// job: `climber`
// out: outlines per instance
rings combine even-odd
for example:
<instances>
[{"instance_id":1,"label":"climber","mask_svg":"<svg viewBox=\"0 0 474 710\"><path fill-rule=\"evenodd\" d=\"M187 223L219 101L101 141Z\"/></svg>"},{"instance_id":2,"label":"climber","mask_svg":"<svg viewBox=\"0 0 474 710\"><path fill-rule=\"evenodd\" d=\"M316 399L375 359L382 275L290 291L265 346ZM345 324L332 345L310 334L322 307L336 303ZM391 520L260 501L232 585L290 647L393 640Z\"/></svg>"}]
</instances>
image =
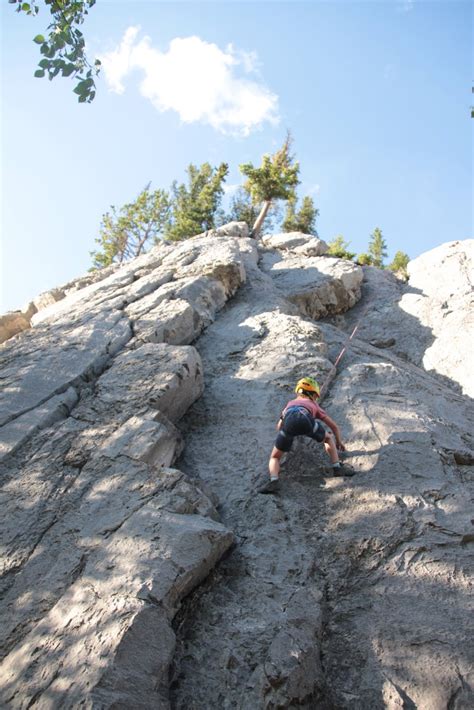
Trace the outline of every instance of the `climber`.
<instances>
[{"instance_id":1,"label":"climber","mask_svg":"<svg viewBox=\"0 0 474 710\"><path fill-rule=\"evenodd\" d=\"M307 436L323 444L330 459L334 476L352 476L356 473L348 466L340 463L338 451L345 452L345 447L341 440L340 431L337 425L321 407L315 401L320 395L320 389L316 380L311 377L305 377L299 380L295 388L297 398L290 401L283 410L277 424L278 434L269 461L269 469L270 479L259 489L259 493L273 493L278 491L279 485L280 460L284 453L289 452L295 436ZM332 433L327 432L321 421L331 429Z\"/></svg>"}]
</instances>

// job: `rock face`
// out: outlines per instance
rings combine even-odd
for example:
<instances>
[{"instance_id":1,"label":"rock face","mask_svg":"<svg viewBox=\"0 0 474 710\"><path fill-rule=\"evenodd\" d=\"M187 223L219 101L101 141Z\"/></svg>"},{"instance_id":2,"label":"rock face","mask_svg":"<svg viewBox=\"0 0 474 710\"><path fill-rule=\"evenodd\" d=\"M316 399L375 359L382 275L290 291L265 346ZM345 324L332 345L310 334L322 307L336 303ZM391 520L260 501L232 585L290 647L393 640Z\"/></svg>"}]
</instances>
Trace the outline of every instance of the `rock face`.
<instances>
[{"instance_id":1,"label":"rock face","mask_svg":"<svg viewBox=\"0 0 474 710\"><path fill-rule=\"evenodd\" d=\"M0 317L0 344L4 342L18 333L28 329L30 326L30 321L31 317L36 310L35 308L30 310L10 312Z\"/></svg>"},{"instance_id":2,"label":"rock face","mask_svg":"<svg viewBox=\"0 0 474 710\"><path fill-rule=\"evenodd\" d=\"M414 293L405 295L401 302L401 307L406 313L419 319L423 326L431 329L434 337L433 343L426 350L423 357L423 365L426 370L433 370L459 383L464 393L474 396L474 384L472 374L472 359L465 355L472 350L474 341L474 240L447 243L416 259L409 263L409 280Z\"/></svg>"},{"instance_id":3,"label":"rock face","mask_svg":"<svg viewBox=\"0 0 474 710\"><path fill-rule=\"evenodd\" d=\"M450 242L428 252L409 263L409 282L405 284L390 273L370 267L364 267L363 301L344 316L338 316L332 323L350 330L359 322L358 335L378 347L388 348L396 355L440 376L466 394L472 396L474 392L470 354L474 343L473 293L474 269L474 239L461 242Z\"/></svg>"},{"instance_id":4,"label":"rock face","mask_svg":"<svg viewBox=\"0 0 474 710\"><path fill-rule=\"evenodd\" d=\"M16 708L252 708L418 708L422 710L459 710L474 706L472 595L472 408L455 381L423 368L424 353L438 337L403 306L410 289L390 274L328 257L300 257L299 244L285 249L249 239L233 224L220 232L161 247L37 312L33 328L10 339L0 350L1 395L2 567L0 587L1 628L0 706ZM355 478L333 478L321 447L309 439L298 439L283 463L281 496L258 496L256 486L264 480L278 416L300 375L313 374L324 383L350 331L359 320L359 329L350 343L323 405L340 426ZM466 249L462 242L448 252Z\"/></svg>"},{"instance_id":5,"label":"rock face","mask_svg":"<svg viewBox=\"0 0 474 710\"><path fill-rule=\"evenodd\" d=\"M272 235L270 234L262 236L262 244L271 249L277 249L283 251L290 251L294 254L305 256L320 256L326 254L328 250L328 245L322 240L317 237L299 232L287 232L285 233Z\"/></svg>"},{"instance_id":6,"label":"rock face","mask_svg":"<svg viewBox=\"0 0 474 710\"><path fill-rule=\"evenodd\" d=\"M263 269L271 275L276 285L287 297L291 301L297 305L301 313L317 320L324 317L345 312L357 303L361 295L361 286L363 278L362 268L349 261L332 257L309 257L296 255L291 253L283 258L274 252L264 255L262 262Z\"/></svg>"}]
</instances>

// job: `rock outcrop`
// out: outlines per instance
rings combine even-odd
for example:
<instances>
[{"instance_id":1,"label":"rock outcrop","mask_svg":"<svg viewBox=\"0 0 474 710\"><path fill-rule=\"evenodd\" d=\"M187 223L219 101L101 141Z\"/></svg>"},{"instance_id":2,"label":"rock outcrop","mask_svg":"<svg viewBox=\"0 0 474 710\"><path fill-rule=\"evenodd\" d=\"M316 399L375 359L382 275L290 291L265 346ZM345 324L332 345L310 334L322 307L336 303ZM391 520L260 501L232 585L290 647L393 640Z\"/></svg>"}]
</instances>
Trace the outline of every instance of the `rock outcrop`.
<instances>
[{"instance_id":1,"label":"rock outcrop","mask_svg":"<svg viewBox=\"0 0 474 710\"><path fill-rule=\"evenodd\" d=\"M327 316L342 313L353 307L360 298L363 275L362 268L349 261L333 257L310 257L291 254L281 256L276 250L264 254L262 261L262 269L271 275L278 289L292 302L296 304L302 314L318 320Z\"/></svg>"},{"instance_id":2,"label":"rock outcrop","mask_svg":"<svg viewBox=\"0 0 474 710\"><path fill-rule=\"evenodd\" d=\"M238 224L176 244L166 244L49 305L33 317L34 327L8 340L0 349L1 402L2 566L1 579L1 707L24 708L285 708L418 708L422 710L460 710L474 705L471 580L473 454L470 398L462 394L453 374L425 371L424 354L438 339L433 327L405 308L404 298L414 293L391 274L325 256L300 255L301 243L283 248L267 240L259 247ZM264 479L278 415L300 374L314 374L325 382L348 335L359 320L358 334L351 340L323 406L340 425L355 478L333 478L320 445L299 439L283 463L281 496L257 496L255 487ZM467 245L446 248L452 256Z\"/></svg>"},{"instance_id":3,"label":"rock outcrop","mask_svg":"<svg viewBox=\"0 0 474 710\"><path fill-rule=\"evenodd\" d=\"M422 325L432 331L433 342L426 350L423 357L423 367L427 370L433 370L459 383L464 393L474 397L474 384L472 374L472 359L466 355L473 350L474 336L474 239L447 243L410 262L408 268L410 284L412 293L403 297L400 306L405 312L419 320Z\"/></svg>"},{"instance_id":4,"label":"rock outcrop","mask_svg":"<svg viewBox=\"0 0 474 710\"><path fill-rule=\"evenodd\" d=\"M389 273L372 267L364 267L363 301L344 316L339 316L332 321L339 327L350 330L359 322L358 335L377 347L388 348L396 355L415 364L447 381L469 396L474 394L471 363L474 338L473 296L474 266L474 239L447 243L409 262L409 282L405 283Z\"/></svg>"},{"instance_id":5,"label":"rock outcrop","mask_svg":"<svg viewBox=\"0 0 474 710\"><path fill-rule=\"evenodd\" d=\"M305 234L301 232L286 232L279 234L267 234L262 237L262 244L271 249L276 249L282 251L289 251L294 254L301 256L322 256L328 252L328 246L325 241L314 236Z\"/></svg>"}]
</instances>

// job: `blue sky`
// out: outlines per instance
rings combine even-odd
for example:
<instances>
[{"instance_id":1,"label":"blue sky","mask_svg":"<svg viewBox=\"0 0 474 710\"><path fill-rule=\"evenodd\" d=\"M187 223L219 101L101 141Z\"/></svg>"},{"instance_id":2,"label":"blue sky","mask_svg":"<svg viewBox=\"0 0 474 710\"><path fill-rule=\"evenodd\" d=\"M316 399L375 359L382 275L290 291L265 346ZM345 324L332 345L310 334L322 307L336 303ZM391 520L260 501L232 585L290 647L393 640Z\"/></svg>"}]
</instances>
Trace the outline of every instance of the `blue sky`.
<instances>
[{"instance_id":1,"label":"blue sky","mask_svg":"<svg viewBox=\"0 0 474 710\"><path fill-rule=\"evenodd\" d=\"M295 152L301 166L299 195L312 194L320 213L317 231L326 241L341 233L355 252L365 251L373 228L380 227L389 246L389 260L399 248L413 257L446 241L472 237L472 121L470 117L472 66L472 6L471 2L400 0L361 2L168 2L129 0L97 0L83 27L90 57L101 56L105 62L94 103L78 105L71 80L57 78L52 82L33 78L39 55L32 38L45 30L50 17L42 2L36 19L16 14L11 6L2 2L2 171L1 312L16 309L41 292L84 274L91 265L90 255L104 212L132 200L150 180L154 188L168 188L173 179L183 180L188 163L230 163L229 189L242 181L237 165L250 160L257 164L264 152L271 152L282 143L287 128L293 133Z\"/></svg>"}]
</instances>

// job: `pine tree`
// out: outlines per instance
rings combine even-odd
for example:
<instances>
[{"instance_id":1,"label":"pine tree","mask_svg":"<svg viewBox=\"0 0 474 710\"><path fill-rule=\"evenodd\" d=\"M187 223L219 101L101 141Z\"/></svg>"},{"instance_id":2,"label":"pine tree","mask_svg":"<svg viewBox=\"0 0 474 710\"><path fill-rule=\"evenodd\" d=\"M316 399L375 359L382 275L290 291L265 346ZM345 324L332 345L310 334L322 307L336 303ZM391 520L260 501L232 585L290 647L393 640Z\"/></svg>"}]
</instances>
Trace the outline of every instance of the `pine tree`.
<instances>
[{"instance_id":1,"label":"pine tree","mask_svg":"<svg viewBox=\"0 0 474 710\"><path fill-rule=\"evenodd\" d=\"M242 221L247 223L251 227L255 222L260 212L260 206L253 201L249 191L243 187L239 187L231 199L229 212L221 214L220 223L223 224L233 221ZM274 231L276 222L280 220L280 209L279 202L273 202L266 216L261 228L261 232L270 233Z\"/></svg>"},{"instance_id":2,"label":"pine tree","mask_svg":"<svg viewBox=\"0 0 474 710\"><path fill-rule=\"evenodd\" d=\"M372 233L368 248L368 252L372 259L372 264L376 267L382 269L384 268L383 260L387 255L387 245L383 236L380 228L375 228L374 232Z\"/></svg>"},{"instance_id":3,"label":"pine tree","mask_svg":"<svg viewBox=\"0 0 474 710\"><path fill-rule=\"evenodd\" d=\"M171 201L172 214L165 231L165 237L171 240L179 240L194 236L204 231L214 228L216 215L223 195L223 184L228 173L228 165L224 163L220 164L218 168L212 168L209 163L203 163L200 168L191 164L187 167L188 184L174 182L171 189L172 194Z\"/></svg>"},{"instance_id":4,"label":"pine tree","mask_svg":"<svg viewBox=\"0 0 474 710\"><path fill-rule=\"evenodd\" d=\"M317 236L316 225L316 219L320 211L315 208L313 199L308 196L304 196L300 209L296 211L297 199L295 194L287 200L287 208L282 227L283 232L291 232L296 231Z\"/></svg>"},{"instance_id":5,"label":"pine tree","mask_svg":"<svg viewBox=\"0 0 474 710\"><path fill-rule=\"evenodd\" d=\"M294 195L294 189L299 182L298 176L299 172L299 163L294 161L294 157L290 154L291 144L291 136L289 132L283 145L274 155L263 155L261 167L257 168L251 163L241 164L238 169L248 178L245 187L249 192L254 202L261 205L260 213L254 223L252 230L253 236L257 239L266 216L273 202L279 199L287 200Z\"/></svg>"},{"instance_id":6,"label":"pine tree","mask_svg":"<svg viewBox=\"0 0 474 710\"><path fill-rule=\"evenodd\" d=\"M138 256L158 241L166 228L170 218L170 204L168 192L162 190L150 191L149 183L133 202L126 204L119 209L112 205L111 211L104 214L101 222L100 235L95 241L100 248L96 251L91 252L94 267L99 268L110 265L114 262L122 263L131 258Z\"/></svg>"},{"instance_id":7,"label":"pine tree","mask_svg":"<svg viewBox=\"0 0 474 710\"><path fill-rule=\"evenodd\" d=\"M397 251L392 262L388 267L390 270L399 274L406 279L408 278L408 272L407 267L410 260L408 255L404 252L400 251Z\"/></svg>"},{"instance_id":8,"label":"pine tree","mask_svg":"<svg viewBox=\"0 0 474 710\"><path fill-rule=\"evenodd\" d=\"M350 242L346 241L343 236L339 234L332 239L328 244L328 254L336 257L351 260L355 257L355 253L348 251L348 249Z\"/></svg>"},{"instance_id":9,"label":"pine tree","mask_svg":"<svg viewBox=\"0 0 474 710\"><path fill-rule=\"evenodd\" d=\"M357 256L356 262L360 265L373 265L373 261L372 256L366 253L362 253Z\"/></svg>"}]
</instances>

